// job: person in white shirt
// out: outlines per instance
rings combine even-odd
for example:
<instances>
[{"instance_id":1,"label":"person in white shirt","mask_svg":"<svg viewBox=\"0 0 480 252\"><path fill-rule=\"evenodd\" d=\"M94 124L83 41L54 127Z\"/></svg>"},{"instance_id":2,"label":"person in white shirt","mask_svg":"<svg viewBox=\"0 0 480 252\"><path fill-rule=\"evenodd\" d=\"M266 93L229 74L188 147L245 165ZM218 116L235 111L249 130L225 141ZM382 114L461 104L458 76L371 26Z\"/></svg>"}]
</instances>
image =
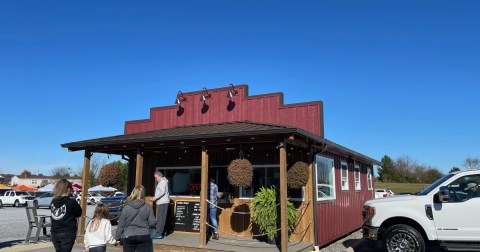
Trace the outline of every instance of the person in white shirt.
<instances>
[{"instance_id":1,"label":"person in white shirt","mask_svg":"<svg viewBox=\"0 0 480 252\"><path fill-rule=\"evenodd\" d=\"M87 225L84 238L85 247L85 251L94 252L106 252L106 244L108 243L117 245L118 243L113 237L111 224L108 218L108 206L103 204L98 204L94 212L94 216Z\"/></svg>"}]
</instances>

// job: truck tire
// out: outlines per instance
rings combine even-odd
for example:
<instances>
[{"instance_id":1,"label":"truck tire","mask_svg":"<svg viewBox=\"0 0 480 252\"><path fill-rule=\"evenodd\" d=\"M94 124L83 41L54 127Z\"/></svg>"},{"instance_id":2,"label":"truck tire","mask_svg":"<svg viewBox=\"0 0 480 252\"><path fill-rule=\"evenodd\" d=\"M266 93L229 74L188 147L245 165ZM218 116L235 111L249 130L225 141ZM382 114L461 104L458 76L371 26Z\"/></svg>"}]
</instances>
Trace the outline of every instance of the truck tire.
<instances>
[{"instance_id":1,"label":"truck tire","mask_svg":"<svg viewBox=\"0 0 480 252\"><path fill-rule=\"evenodd\" d=\"M34 207L37 208L38 208L38 202L39 201L35 200L33 202Z\"/></svg>"},{"instance_id":2,"label":"truck tire","mask_svg":"<svg viewBox=\"0 0 480 252\"><path fill-rule=\"evenodd\" d=\"M14 203L14 207L19 207L20 205L19 201L17 199Z\"/></svg>"},{"instance_id":3,"label":"truck tire","mask_svg":"<svg viewBox=\"0 0 480 252\"><path fill-rule=\"evenodd\" d=\"M0 207L3 207L3 203L0 199Z\"/></svg>"},{"instance_id":4,"label":"truck tire","mask_svg":"<svg viewBox=\"0 0 480 252\"><path fill-rule=\"evenodd\" d=\"M384 248L389 252L425 252L425 243L423 238L421 234L414 228L408 225L401 224L397 224L390 227L385 231L384 241Z\"/></svg>"}]
</instances>

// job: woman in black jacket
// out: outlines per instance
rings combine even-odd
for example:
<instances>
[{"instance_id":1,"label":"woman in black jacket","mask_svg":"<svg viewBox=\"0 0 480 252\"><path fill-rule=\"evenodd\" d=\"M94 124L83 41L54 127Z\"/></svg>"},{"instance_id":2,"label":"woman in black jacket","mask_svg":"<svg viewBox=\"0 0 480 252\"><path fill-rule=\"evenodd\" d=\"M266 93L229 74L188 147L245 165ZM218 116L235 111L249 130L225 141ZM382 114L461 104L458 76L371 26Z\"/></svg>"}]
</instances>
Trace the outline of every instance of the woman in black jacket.
<instances>
[{"instance_id":1,"label":"woman in black jacket","mask_svg":"<svg viewBox=\"0 0 480 252\"><path fill-rule=\"evenodd\" d=\"M70 198L69 196L72 190L71 183L65 179L60 179L55 185L53 192L54 197L52 201L51 216L52 220L51 231L52 242L55 248L56 252L71 252L76 238L77 228L77 218L81 216L82 212L82 209L75 199Z\"/></svg>"}]
</instances>

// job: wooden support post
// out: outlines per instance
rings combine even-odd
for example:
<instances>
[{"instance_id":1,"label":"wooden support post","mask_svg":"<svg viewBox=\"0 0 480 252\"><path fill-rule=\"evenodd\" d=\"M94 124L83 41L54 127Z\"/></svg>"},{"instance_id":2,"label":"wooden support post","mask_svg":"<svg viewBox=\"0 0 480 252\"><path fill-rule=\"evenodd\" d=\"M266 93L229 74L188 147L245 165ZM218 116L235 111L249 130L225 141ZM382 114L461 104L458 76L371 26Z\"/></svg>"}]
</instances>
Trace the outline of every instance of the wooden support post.
<instances>
[{"instance_id":1,"label":"wooden support post","mask_svg":"<svg viewBox=\"0 0 480 252\"><path fill-rule=\"evenodd\" d=\"M280 154L279 152L280 158L280 214L280 218L281 240L281 249L280 251L284 252L288 252L288 237L287 222L288 224L287 215L287 166L287 159L286 155L285 142L279 148Z\"/></svg>"},{"instance_id":2,"label":"wooden support post","mask_svg":"<svg viewBox=\"0 0 480 252\"><path fill-rule=\"evenodd\" d=\"M136 159L136 163L135 182L135 186L140 185L142 185L143 167L143 160L144 162L142 151L143 150L139 149L137 151Z\"/></svg>"},{"instance_id":3,"label":"wooden support post","mask_svg":"<svg viewBox=\"0 0 480 252\"><path fill-rule=\"evenodd\" d=\"M207 202L206 202L208 195L208 155L207 150L205 145L203 145L202 148L201 172L201 180L200 203L200 228L199 243L199 247L204 247L206 244L206 235L207 227L206 223L207 219Z\"/></svg>"},{"instance_id":4,"label":"wooden support post","mask_svg":"<svg viewBox=\"0 0 480 252\"><path fill-rule=\"evenodd\" d=\"M87 209L88 195L89 183L89 179L91 152L86 150L85 149L84 160L83 168L82 181L82 194L81 201L82 215L80 218L80 223L78 227L78 233L79 235L83 235L85 230L85 218Z\"/></svg>"}]
</instances>

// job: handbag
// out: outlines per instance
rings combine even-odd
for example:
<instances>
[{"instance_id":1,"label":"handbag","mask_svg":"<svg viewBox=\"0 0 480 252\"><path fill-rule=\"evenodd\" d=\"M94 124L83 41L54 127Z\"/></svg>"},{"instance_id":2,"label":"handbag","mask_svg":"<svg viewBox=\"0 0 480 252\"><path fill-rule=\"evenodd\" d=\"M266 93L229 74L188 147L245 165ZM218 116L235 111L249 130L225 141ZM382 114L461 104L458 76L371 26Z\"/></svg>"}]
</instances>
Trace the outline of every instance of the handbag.
<instances>
[{"instance_id":1,"label":"handbag","mask_svg":"<svg viewBox=\"0 0 480 252\"><path fill-rule=\"evenodd\" d=\"M125 225L122 231L122 234L120 238L120 245L124 246L123 245L125 237L126 238L124 233L126 229L136 217L140 211L140 209L138 209L134 216L128 223L128 224Z\"/></svg>"}]
</instances>

